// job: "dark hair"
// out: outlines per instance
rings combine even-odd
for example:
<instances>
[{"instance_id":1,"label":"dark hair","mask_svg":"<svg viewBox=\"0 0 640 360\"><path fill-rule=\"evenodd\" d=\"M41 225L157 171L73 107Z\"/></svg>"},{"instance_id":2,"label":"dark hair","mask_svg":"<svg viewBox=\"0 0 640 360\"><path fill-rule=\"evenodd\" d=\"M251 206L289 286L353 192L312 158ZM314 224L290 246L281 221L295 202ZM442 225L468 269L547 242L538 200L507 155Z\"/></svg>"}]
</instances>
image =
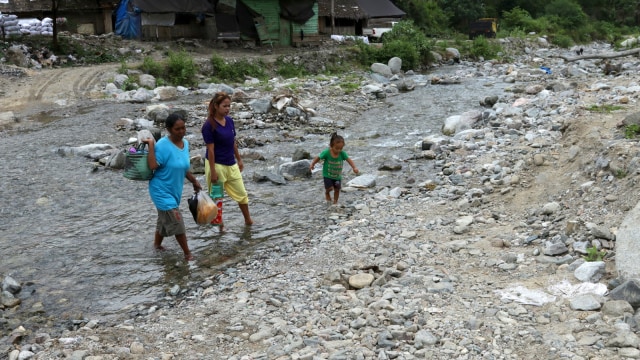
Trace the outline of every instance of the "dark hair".
<instances>
[{"instance_id":1,"label":"dark hair","mask_svg":"<svg viewBox=\"0 0 640 360\"><path fill-rule=\"evenodd\" d=\"M338 132L335 132L331 134L330 138L330 142L329 146L332 147L336 142L340 142L341 140L344 144L344 138L341 136L336 133Z\"/></svg>"},{"instance_id":2,"label":"dark hair","mask_svg":"<svg viewBox=\"0 0 640 360\"><path fill-rule=\"evenodd\" d=\"M221 92L217 92L213 97L209 104L208 109L208 118L214 120L214 116L216 111L215 106L219 106L224 100L231 100L231 98L227 93Z\"/></svg>"},{"instance_id":3,"label":"dark hair","mask_svg":"<svg viewBox=\"0 0 640 360\"><path fill-rule=\"evenodd\" d=\"M168 129L172 129L176 122L180 120L184 121L184 120L180 114L176 113L172 113L166 118L165 123L165 127Z\"/></svg>"}]
</instances>

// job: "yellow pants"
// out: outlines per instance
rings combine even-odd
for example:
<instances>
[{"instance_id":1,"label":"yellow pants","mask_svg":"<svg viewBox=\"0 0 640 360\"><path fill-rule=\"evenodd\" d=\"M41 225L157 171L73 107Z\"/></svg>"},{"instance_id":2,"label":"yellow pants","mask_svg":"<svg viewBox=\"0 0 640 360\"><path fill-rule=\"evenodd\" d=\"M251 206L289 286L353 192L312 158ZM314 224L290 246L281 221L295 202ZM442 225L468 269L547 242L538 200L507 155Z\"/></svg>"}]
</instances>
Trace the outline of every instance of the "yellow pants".
<instances>
[{"instance_id":1,"label":"yellow pants","mask_svg":"<svg viewBox=\"0 0 640 360\"><path fill-rule=\"evenodd\" d=\"M221 184L224 190L232 199L240 204L248 204L248 195L244 186L241 173L237 164L230 166L215 164L215 170L218 176L218 183ZM207 184L208 194L211 190L210 169L209 161L205 159L205 176Z\"/></svg>"}]
</instances>

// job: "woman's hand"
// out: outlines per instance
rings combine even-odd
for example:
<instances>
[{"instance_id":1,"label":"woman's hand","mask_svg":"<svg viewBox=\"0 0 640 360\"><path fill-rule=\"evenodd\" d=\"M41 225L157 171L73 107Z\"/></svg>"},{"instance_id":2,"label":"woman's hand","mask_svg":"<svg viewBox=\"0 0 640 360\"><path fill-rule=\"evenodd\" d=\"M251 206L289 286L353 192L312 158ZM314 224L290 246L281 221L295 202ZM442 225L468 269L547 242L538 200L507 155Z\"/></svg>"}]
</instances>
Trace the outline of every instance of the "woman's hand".
<instances>
[{"instance_id":1,"label":"woman's hand","mask_svg":"<svg viewBox=\"0 0 640 360\"><path fill-rule=\"evenodd\" d=\"M193 182L193 184L194 192L198 192L202 190L202 187L200 183L197 180Z\"/></svg>"},{"instance_id":2,"label":"woman's hand","mask_svg":"<svg viewBox=\"0 0 640 360\"><path fill-rule=\"evenodd\" d=\"M210 174L210 181L213 185L214 184L218 182L218 176L216 172L215 171L211 171Z\"/></svg>"},{"instance_id":3,"label":"woman's hand","mask_svg":"<svg viewBox=\"0 0 640 360\"><path fill-rule=\"evenodd\" d=\"M240 172L242 172L244 167L243 162L241 158L239 158L238 157L237 162Z\"/></svg>"},{"instance_id":4,"label":"woman's hand","mask_svg":"<svg viewBox=\"0 0 640 360\"><path fill-rule=\"evenodd\" d=\"M155 144L155 139L153 137L149 137L147 138L141 139L140 141L149 145Z\"/></svg>"}]
</instances>

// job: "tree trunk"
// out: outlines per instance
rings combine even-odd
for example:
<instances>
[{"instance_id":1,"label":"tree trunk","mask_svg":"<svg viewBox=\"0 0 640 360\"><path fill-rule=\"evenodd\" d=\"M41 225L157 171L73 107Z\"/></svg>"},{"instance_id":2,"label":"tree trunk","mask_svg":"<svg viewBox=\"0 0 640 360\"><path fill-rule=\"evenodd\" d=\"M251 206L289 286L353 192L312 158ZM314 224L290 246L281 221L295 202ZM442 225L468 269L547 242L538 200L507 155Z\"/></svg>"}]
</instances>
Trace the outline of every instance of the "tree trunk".
<instances>
[{"instance_id":1,"label":"tree trunk","mask_svg":"<svg viewBox=\"0 0 640 360\"><path fill-rule=\"evenodd\" d=\"M640 48L614 53L597 54L589 55L583 55L574 57L562 56L557 56L568 62L571 62L579 60L592 59L610 59L628 56L633 55L640 53Z\"/></svg>"},{"instance_id":2,"label":"tree trunk","mask_svg":"<svg viewBox=\"0 0 640 360\"><path fill-rule=\"evenodd\" d=\"M58 14L58 10L59 0L52 0L52 6L51 11L52 9L53 25L52 47L54 51L58 51L59 49L58 36L58 26L57 22Z\"/></svg>"}]
</instances>

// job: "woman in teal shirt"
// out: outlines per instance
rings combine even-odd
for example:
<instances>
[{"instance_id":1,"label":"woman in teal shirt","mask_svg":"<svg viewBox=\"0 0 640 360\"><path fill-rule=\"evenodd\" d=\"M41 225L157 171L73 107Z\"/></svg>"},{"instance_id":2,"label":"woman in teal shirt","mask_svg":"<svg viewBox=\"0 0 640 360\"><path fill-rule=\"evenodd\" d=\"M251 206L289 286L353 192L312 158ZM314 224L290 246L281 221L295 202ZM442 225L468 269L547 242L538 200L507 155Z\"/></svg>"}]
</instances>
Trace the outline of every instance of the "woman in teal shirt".
<instances>
[{"instance_id":1,"label":"woman in teal shirt","mask_svg":"<svg viewBox=\"0 0 640 360\"><path fill-rule=\"evenodd\" d=\"M188 247L185 227L183 217L179 209L185 177L193 184L194 191L198 192L203 188L190 171L189 142L184 138L186 131L185 121L177 114L172 114L167 117L165 124L169 135L162 138L156 144L153 138L141 140L149 145L148 166L155 172L149 183L149 192L152 200L158 211L158 216L154 240L154 247L158 250L166 250L161 244L165 236L174 236L184 253L185 260L190 261L194 259Z\"/></svg>"}]
</instances>

